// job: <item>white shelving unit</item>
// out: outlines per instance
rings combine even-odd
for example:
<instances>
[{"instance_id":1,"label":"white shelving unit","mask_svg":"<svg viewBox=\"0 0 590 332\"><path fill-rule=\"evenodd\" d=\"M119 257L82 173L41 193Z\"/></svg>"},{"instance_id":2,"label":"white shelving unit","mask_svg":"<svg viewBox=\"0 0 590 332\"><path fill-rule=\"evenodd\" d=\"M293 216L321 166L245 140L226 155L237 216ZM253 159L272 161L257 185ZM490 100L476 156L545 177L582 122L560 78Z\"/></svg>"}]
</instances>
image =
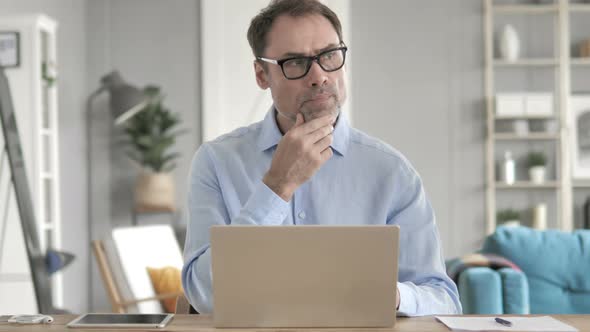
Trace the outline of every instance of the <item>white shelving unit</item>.
<instances>
[{"instance_id":1,"label":"white shelving unit","mask_svg":"<svg viewBox=\"0 0 590 332\"><path fill-rule=\"evenodd\" d=\"M550 220L554 217L558 220L553 226L569 232L574 228L573 209L573 188L590 188L590 183L572 182L569 139L570 131L567 124L567 108L571 94L571 67L590 66L590 59L582 58L572 58L570 54L570 16L574 13L590 12L590 4L571 3L567 0L557 0L549 4L541 4L533 2L521 4L498 4L491 0L484 0L485 94L485 104L487 116L486 159L486 233L491 234L496 229L497 196L510 189L526 191L555 190L556 213L547 215ZM522 136L509 133L496 133L496 120L534 120L551 119L551 117L521 117L503 118L495 116L494 101L496 91L495 73L500 68L505 71L517 68L529 70L546 69L554 71L555 120L558 124L557 133L532 133ZM525 58L512 62L503 61L494 57L494 31L495 27L494 22L498 15L507 15L514 17L525 15L550 15L553 19L553 57ZM519 144L519 141L545 141L554 142L555 154L555 179L539 185L521 181L511 185L496 182L497 151L496 146L501 140L504 144Z\"/></svg>"},{"instance_id":2,"label":"white shelving unit","mask_svg":"<svg viewBox=\"0 0 590 332\"><path fill-rule=\"evenodd\" d=\"M20 63L18 67L5 69L11 87L12 95L20 136L37 225L40 245L43 251L52 248L60 250L62 245L61 229L59 156L58 137L58 119L57 80L51 81L57 74L57 54L56 50L57 22L47 16L39 14L0 16L0 31L15 31L19 33L20 45ZM52 276L54 306L63 307L63 279L59 272Z\"/></svg>"}]
</instances>

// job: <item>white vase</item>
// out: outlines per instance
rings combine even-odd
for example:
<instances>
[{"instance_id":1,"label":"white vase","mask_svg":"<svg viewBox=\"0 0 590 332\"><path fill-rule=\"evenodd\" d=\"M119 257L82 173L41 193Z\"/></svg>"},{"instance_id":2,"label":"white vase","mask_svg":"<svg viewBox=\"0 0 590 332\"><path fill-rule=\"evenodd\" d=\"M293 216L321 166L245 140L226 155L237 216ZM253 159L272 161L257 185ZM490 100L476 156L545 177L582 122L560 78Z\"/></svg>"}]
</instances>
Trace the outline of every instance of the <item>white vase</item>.
<instances>
[{"instance_id":1,"label":"white vase","mask_svg":"<svg viewBox=\"0 0 590 332\"><path fill-rule=\"evenodd\" d=\"M537 204L533 209L533 220L532 227L536 229L543 230L547 228L547 205L545 204Z\"/></svg>"},{"instance_id":2,"label":"white vase","mask_svg":"<svg viewBox=\"0 0 590 332\"><path fill-rule=\"evenodd\" d=\"M518 35L516 31L512 25L508 24L503 27L500 37L499 46L500 55L505 61L513 62L517 60L519 56L520 48L520 43Z\"/></svg>"},{"instance_id":3,"label":"white vase","mask_svg":"<svg viewBox=\"0 0 590 332\"><path fill-rule=\"evenodd\" d=\"M516 120L513 120L513 130L516 135L521 136L525 136L529 134L529 124L527 120L525 119L520 119Z\"/></svg>"},{"instance_id":4,"label":"white vase","mask_svg":"<svg viewBox=\"0 0 590 332\"><path fill-rule=\"evenodd\" d=\"M541 184L545 182L545 176L546 170L545 166L535 166L530 168L529 169L529 173L530 181L533 183L537 184Z\"/></svg>"}]
</instances>

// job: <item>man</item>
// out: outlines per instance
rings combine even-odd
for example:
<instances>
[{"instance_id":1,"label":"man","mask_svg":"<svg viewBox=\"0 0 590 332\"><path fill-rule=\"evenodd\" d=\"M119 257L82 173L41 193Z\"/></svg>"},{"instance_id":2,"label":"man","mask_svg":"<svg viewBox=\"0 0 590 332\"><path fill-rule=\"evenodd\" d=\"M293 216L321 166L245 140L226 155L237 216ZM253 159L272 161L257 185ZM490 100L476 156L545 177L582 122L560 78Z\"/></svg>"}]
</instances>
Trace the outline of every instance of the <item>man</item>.
<instances>
[{"instance_id":1,"label":"man","mask_svg":"<svg viewBox=\"0 0 590 332\"><path fill-rule=\"evenodd\" d=\"M182 274L183 287L192 305L201 313L212 312L211 255L209 247L209 226L216 225L367 224L400 225L399 280L396 299L399 313L407 315L448 314L460 313L461 309L456 286L446 275L434 214L417 173L401 154L384 143L350 127L340 109L346 98L344 66L347 48L343 42L340 21L329 8L315 0L275 0L252 20L248 33L248 40L255 56L254 67L257 84L263 89L270 89L274 104L263 121L234 131L202 145L193 160L188 201L188 226L185 250L185 264Z\"/></svg>"}]
</instances>

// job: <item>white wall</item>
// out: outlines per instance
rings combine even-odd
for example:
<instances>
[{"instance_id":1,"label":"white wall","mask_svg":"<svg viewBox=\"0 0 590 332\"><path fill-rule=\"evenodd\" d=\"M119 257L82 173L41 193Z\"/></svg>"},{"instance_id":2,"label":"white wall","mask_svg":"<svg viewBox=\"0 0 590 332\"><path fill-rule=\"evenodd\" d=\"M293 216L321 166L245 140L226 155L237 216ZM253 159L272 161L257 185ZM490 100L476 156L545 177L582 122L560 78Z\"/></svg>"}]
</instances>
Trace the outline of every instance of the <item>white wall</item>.
<instances>
[{"instance_id":1,"label":"white wall","mask_svg":"<svg viewBox=\"0 0 590 332\"><path fill-rule=\"evenodd\" d=\"M465 254L477 248L484 236L484 145L483 70L482 10L480 1L453 0L440 1L436 0L421 1L409 0L366 0L351 2L351 20L355 75L352 88L356 127L384 140L406 155L422 176L426 190L435 210L446 257Z\"/></svg>"}]
</instances>

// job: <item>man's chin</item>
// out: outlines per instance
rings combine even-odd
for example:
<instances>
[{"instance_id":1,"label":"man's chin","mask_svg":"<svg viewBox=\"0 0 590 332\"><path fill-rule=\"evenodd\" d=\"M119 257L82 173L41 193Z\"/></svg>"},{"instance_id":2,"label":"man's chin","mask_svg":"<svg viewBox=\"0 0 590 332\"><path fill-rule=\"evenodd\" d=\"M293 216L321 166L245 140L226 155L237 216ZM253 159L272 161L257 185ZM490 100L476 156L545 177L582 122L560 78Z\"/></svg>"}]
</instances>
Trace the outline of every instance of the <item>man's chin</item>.
<instances>
[{"instance_id":1,"label":"man's chin","mask_svg":"<svg viewBox=\"0 0 590 332\"><path fill-rule=\"evenodd\" d=\"M320 117L328 115L338 115L339 111L338 107L333 109L314 110L302 111L303 117L304 115L305 122L307 122Z\"/></svg>"}]
</instances>

